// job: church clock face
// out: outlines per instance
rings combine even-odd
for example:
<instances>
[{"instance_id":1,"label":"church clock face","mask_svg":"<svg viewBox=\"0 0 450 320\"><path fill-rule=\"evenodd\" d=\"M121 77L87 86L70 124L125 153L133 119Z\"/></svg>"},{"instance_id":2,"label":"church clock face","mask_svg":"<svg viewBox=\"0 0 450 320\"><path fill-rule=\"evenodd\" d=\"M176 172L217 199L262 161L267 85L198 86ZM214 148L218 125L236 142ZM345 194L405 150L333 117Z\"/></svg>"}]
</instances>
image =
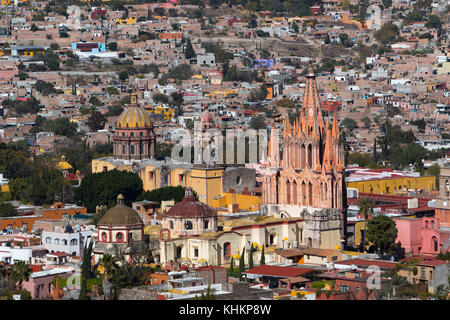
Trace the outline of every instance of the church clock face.
<instances>
[{"instance_id":1,"label":"church clock face","mask_svg":"<svg viewBox=\"0 0 450 320\"><path fill-rule=\"evenodd\" d=\"M443 206L447 206L447 201L443 201Z\"/></svg>"}]
</instances>

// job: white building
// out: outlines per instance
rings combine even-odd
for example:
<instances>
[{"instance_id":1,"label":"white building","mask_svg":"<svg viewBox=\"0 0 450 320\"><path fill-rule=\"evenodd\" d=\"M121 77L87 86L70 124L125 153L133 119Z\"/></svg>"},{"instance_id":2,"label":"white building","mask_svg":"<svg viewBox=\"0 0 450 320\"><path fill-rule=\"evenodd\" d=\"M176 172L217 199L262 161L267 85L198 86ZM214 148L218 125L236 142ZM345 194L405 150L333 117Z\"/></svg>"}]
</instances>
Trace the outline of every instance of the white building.
<instances>
[{"instance_id":1,"label":"white building","mask_svg":"<svg viewBox=\"0 0 450 320\"><path fill-rule=\"evenodd\" d=\"M83 252L83 248L88 245L92 238L92 231L89 229L83 229L75 230L68 226L62 230L58 230L58 227L54 232L44 231L42 233L42 242L44 247L50 252L63 252L68 253L74 256L81 256ZM74 228L78 229L76 225Z\"/></svg>"}]
</instances>

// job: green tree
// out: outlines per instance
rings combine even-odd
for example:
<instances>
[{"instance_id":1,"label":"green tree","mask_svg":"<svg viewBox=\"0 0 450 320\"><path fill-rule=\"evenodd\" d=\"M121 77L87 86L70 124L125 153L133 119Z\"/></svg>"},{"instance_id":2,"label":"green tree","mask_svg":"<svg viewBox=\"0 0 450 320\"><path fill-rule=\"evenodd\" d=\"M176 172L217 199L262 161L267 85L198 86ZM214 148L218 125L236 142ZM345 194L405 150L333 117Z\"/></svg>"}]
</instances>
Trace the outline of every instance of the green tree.
<instances>
[{"instance_id":1,"label":"green tree","mask_svg":"<svg viewBox=\"0 0 450 320\"><path fill-rule=\"evenodd\" d=\"M88 119L87 124L91 131L95 131L103 129L105 124L107 120L105 116L101 113L98 111L94 110Z\"/></svg>"},{"instance_id":2,"label":"green tree","mask_svg":"<svg viewBox=\"0 0 450 320\"><path fill-rule=\"evenodd\" d=\"M250 121L250 127L253 129L257 130L262 129L266 129L267 127L264 116L260 115L253 117L252 118Z\"/></svg>"},{"instance_id":3,"label":"green tree","mask_svg":"<svg viewBox=\"0 0 450 320\"><path fill-rule=\"evenodd\" d=\"M169 97L167 95L160 93L156 93L152 98L154 102L159 103L167 104L169 101Z\"/></svg>"},{"instance_id":4,"label":"green tree","mask_svg":"<svg viewBox=\"0 0 450 320\"><path fill-rule=\"evenodd\" d=\"M90 241L89 245L85 245L83 255L82 267L80 285L80 289L79 300L88 300L87 291L88 290L87 285L88 280L92 278L92 265L91 258L93 245L93 241Z\"/></svg>"},{"instance_id":5,"label":"green tree","mask_svg":"<svg viewBox=\"0 0 450 320\"><path fill-rule=\"evenodd\" d=\"M398 233L395 221L389 217L385 215L379 215L368 221L367 232L367 240L371 242L383 256L384 253L390 254L394 254L396 246L395 242Z\"/></svg>"},{"instance_id":6,"label":"green tree","mask_svg":"<svg viewBox=\"0 0 450 320\"><path fill-rule=\"evenodd\" d=\"M252 269L254 267L253 258L254 247L252 246L251 245L249 252L249 259L248 257L249 265L249 269Z\"/></svg>"},{"instance_id":7,"label":"green tree","mask_svg":"<svg viewBox=\"0 0 450 320\"><path fill-rule=\"evenodd\" d=\"M355 120L350 118L345 118L342 122L342 124L345 128L351 132L352 131L356 128L357 128L357 124Z\"/></svg>"},{"instance_id":8,"label":"green tree","mask_svg":"<svg viewBox=\"0 0 450 320\"><path fill-rule=\"evenodd\" d=\"M385 45L391 44L392 43L396 41L398 41L399 32L399 28L394 23L390 22L388 22L383 25L378 31L374 33L374 37L378 40L380 44Z\"/></svg>"},{"instance_id":9,"label":"green tree","mask_svg":"<svg viewBox=\"0 0 450 320\"><path fill-rule=\"evenodd\" d=\"M432 29L436 29L440 32L442 29L442 23L438 15L430 15L425 25L428 28Z\"/></svg>"},{"instance_id":10,"label":"green tree","mask_svg":"<svg viewBox=\"0 0 450 320\"><path fill-rule=\"evenodd\" d=\"M436 163L435 163L428 168L426 172L427 175L435 176L436 180L437 189L441 188L440 187L439 184L440 170L440 166Z\"/></svg>"},{"instance_id":11,"label":"green tree","mask_svg":"<svg viewBox=\"0 0 450 320\"><path fill-rule=\"evenodd\" d=\"M277 106L282 107L292 108L296 106L295 105L294 101L288 98L284 98L276 102Z\"/></svg>"},{"instance_id":12,"label":"green tree","mask_svg":"<svg viewBox=\"0 0 450 320\"><path fill-rule=\"evenodd\" d=\"M117 47L118 47L116 42L112 42L107 45L107 46L110 51L117 51Z\"/></svg>"},{"instance_id":13,"label":"green tree","mask_svg":"<svg viewBox=\"0 0 450 320\"><path fill-rule=\"evenodd\" d=\"M185 51L185 57L186 59L190 59L196 56L196 54L193 48L190 38L187 38L186 46Z\"/></svg>"},{"instance_id":14,"label":"green tree","mask_svg":"<svg viewBox=\"0 0 450 320\"><path fill-rule=\"evenodd\" d=\"M109 107L107 116L116 116L120 115L123 111L124 110L122 106L118 105L111 105L113 106Z\"/></svg>"},{"instance_id":15,"label":"green tree","mask_svg":"<svg viewBox=\"0 0 450 320\"><path fill-rule=\"evenodd\" d=\"M87 174L83 179L80 186L75 191L75 199L77 203L85 205L89 212L94 212L97 205L107 205L109 208L116 204L118 195L123 194L125 198L125 203L130 206L133 201L142 193L142 181L137 174L125 171L120 171L115 169L110 171L97 173Z\"/></svg>"},{"instance_id":16,"label":"green tree","mask_svg":"<svg viewBox=\"0 0 450 320\"><path fill-rule=\"evenodd\" d=\"M373 151L373 155L372 158L373 162L377 163L378 161L377 145L377 141L375 137L374 139Z\"/></svg>"},{"instance_id":17,"label":"green tree","mask_svg":"<svg viewBox=\"0 0 450 320\"><path fill-rule=\"evenodd\" d=\"M234 277L234 259L232 256L231 258L229 270L229 276Z\"/></svg>"},{"instance_id":18,"label":"green tree","mask_svg":"<svg viewBox=\"0 0 450 320\"><path fill-rule=\"evenodd\" d=\"M50 49L53 51L59 50L60 48L60 46L56 43L51 43L50 45Z\"/></svg>"},{"instance_id":19,"label":"green tree","mask_svg":"<svg viewBox=\"0 0 450 320\"><path fill-rule=\"evenodd\" d=\"M188 79L194 74L190 65L188 64L180 64L168 70L168 77L171 78L178 80L186 80Z\"/></svg>"},{"instance_id":20,"label":"green tree","mask_svg":"<svg viewBox=\"0 0 450 320\"><path fill-rule=\"evenodd\" d=\"M118 76L121 81L125 81L127 78L128 80L129 74L127 71L124 70L122 71L118 74Z\"/></svg>"},{"instance_id":21,"label":"green tree","mask_svg":"<svg viewBox=\"0 0 450 320\"><path fill-rule=\"evenodd\" d=\"M106 253L102 256L102 257L99 263L103 268L104 269L103 276L103 281L109 282L111 284L112 280L114 276L117 272L119 268L115 257L110 254ZM109 298L113 297L112 296L112 292L111 291L108 297Z\"/></svg>"},{"instance_id":22,"label":"green tree","mask_svg":"<svg viewBox=\"0 0 450 320\"><path fill-rule=\"evenodd\" d=\"M48 130L53 132L57 135L71 137L75 135L77 131L77 124L72 122L67 118L58 118L54 120L48 120L47 122L47 126Z\"/></svg>"},{"instance_id":23,"label":"green tree","mask_svg":"<svg viewBox=\"0 0 450 320\"><path fill-rule=\"evenodd\" d=\"M96 107L99 106L103 105L102 104L102 102L97 98L98 97L92 96L89 101L90 104Z\"/></svg>"},{"instance_id":24,"label":"green tree","mask_svg":"<svg viewBox=\"0 0 450 320\"><path fill-rule=\"evenodd\" d=\"M168 201L173 200L177 202L181 201L185 195L185 187L181 186L168 186L160 188L149 191L146 191L137 197L137 201L142 201L144 200L158 202L160 207L162 201ZM193 192L195 198L198 198L197 193Z\"/></svg>"},{"instance_id":25,"label":"green tree","mask_svg":"<svg viewBox=\"0 0 450 320\"><path fill-rule=\"evenodd\" d=\"M107 87L105 90L105 92L111 95L118 95L119 93L119 91L114 87Z\"/></svg>"},{"instance_id":26,"label":"green tree","mask_svg":"<svg viewBox=\"0 0 450 320\"><path fill-rule=\"evenodd\" d=\"M29 266L25 261L20 260L14 263L11 268L10 275L14 283L14 284L18 284L18 288L22 290L22 285L23 281L28 281L29 277L31 274L32 270Z\"/></svg>"},{"instance_id":27,"label":"green tree","mask_svg":"<svg viewBox=\"0 0 450 320\"><path fill-rule=\"evenodd\" d=\"M372 122L370 118L369 117L365 117L361 119L364 128L370 129L371 123Z\"/></svg>"},{"instance_id":28,"label":"green tree","mask_svg":"<svg viewBox=\"0 0 450 320\"><path fill-rule=\"evenodd\" d=\"M11 217L18 216L18 212L16 208L10 203L2 202L4 203L0 203L0 217Z\"/></svg>"},{"instance_id":29,"label":"green tree","mask_svg":"<svg viewBox=\"0 0 450 320\"><path fill-rule=\"evenodd\" d=\"M241 254L239 264L239 271L238 276L239 274L239 280L242 280L243 274L243 273L245 270L245 247L244 247Z\"/></svg>"},{"instance_id":30,"label":"green tree","mask_svg":"<svg viewBox=\"0 0 450 320\"><path fill-rule=\"evenodd\" d=\"M365 197L360 200L358 205L359 207L359 213L363 215L364 217L364 234L362 246L363 252L366 252L366 247L367 227L367 222L370 214L370 217L373 213L373 202L372 198L368 197Z\"/></svg>"},{"instance_id":31,"label":"green tree","mask_svg":"<svg viewBox=\"0 0 450 320\"><path fill-rule=\"evenodd\" d=\"M265 256L264 247L265 247L263 244L261 255L260 261L260 265L265 265Z\"/></svg>"},{"instance_id":32,"label":"green tree","mask_svg":"<svg viewBox=\"0 0 450 320\"><path fill-rule=\"evenodd\" d=\"M249 100L253 102L259 102L265 100L268 94L268 91L266 87L262 85L259 88L253 89L250 91Z\"/></svg>"},{"instance_id":33,"label":"green tree","mask_svg":"<svg viewBox=\"0 0 450 320\"><path fill-rule=\"evenodd\" d=\"M41 80L37 80L35 84L35 87L38 92L45 96L47 96L51 94L56 93L56 90L53 84Z\"/></svg>"},{"instance_id":34,"label":"green tree","mask_svg":"<svg viewBox=\"0 0 450 320\"><path fill-rule=\"evenodd\" d=\"M413 121L412 124L416 126L419 130L420 131L425 131L426 125L426 123L424 119L418 119L420 120Z\"/></svg>"}]
</instances>

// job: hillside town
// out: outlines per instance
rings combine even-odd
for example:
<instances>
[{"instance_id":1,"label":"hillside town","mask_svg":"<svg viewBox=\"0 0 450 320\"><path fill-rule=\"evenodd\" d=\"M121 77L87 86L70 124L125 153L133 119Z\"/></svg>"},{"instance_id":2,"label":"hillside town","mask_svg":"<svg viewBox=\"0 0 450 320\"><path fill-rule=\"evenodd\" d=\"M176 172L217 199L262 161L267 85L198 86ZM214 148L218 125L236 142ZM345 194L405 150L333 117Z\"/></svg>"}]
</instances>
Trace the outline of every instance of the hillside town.
<instances>
[{"instance_id":1,"label":"hillside town","mask_svg":"<svg viewBox=\"0 0 450 320\"><path fill-rule=\"evenodd\" d=\"M0 300L424 300L450 300L450 88L450 0L170 0L164 1L122 0L0 0Z\"/></svg>"}]
</instances>

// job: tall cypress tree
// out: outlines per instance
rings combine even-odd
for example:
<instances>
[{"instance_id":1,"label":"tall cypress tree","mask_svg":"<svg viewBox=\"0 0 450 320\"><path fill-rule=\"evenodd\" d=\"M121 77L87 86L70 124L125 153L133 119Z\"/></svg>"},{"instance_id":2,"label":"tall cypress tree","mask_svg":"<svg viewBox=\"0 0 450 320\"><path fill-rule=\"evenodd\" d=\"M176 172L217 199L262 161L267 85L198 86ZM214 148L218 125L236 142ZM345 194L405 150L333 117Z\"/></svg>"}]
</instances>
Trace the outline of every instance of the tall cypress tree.
<instances>
[{"instance_id":1,"label":"tall cypress tree","mask_svg":"<svg viewBox=\"0 0 450 320\"><path fill-rule=\"evenodd\" d=\"M86 272L87 268L87 257L88 249L86 245L84 246L83 255L83 263L81 273L80 285L80 289L79 300L87 300L87 276Z\"/></svg>"},{"instance_id":2,"label":"tall cypress tree","mask_svg":"<svg viewBox=\"0 0 450 320\"><path fill-rule=\"evenodd\" d=\"M264 244L262 250L261 254L260 265L265 265L265 257L264 248Z\"/></svg>"},{"instance_id":3,"label":"tall cypress tree","mask_svg":"<svg viewBox=\"0 0 450 320\"><path fill-rule=\"evenodd\" d=\"M242 275L245 270L245 248L244 246L242 253L240 257L239 268L239 280L242 280Z\"/></svg>"},{"instance_id":4,"label":"tall cypress tree","mask_svg":"<svg viewBox=\"0 0 450 320\"><path fill-rule=\"evenodd\" d=\"M87 280L91 278L91 257L93 245L93 241L90 241L89 247L85 245L83 252L83 262L81 275L79 300L86 300L88 299L87 292Z\"/></svg>"},{"instance_id":5,"label":"tall cypress tree","mask_svg":"<svg viewBox=\"0 0 450 320\"><path fill-rule=\"evenodd\" d=\"M194 57L196 55L190 40L190 38L187 39L187 40L185 52L185 57L186 59L190 59Z\"/></svg>"},{"instance_id":6,"label":"tall cypress tree","mask_svg":"<svg viewBox=\"0 0 450 320\"><path fill-rule=\"evenodd\" d=\"M254 267L253 260L253 255L254 249L252 245L249 251L249 269L252 269Z\"/></svg>"},{"instance_id":7,"label":"tall cypress tree","mask_svg":"<svg viewBox=\"0 0 450 320\"><path fill-rule=\"evenodd\" d=\"M374 139L373 154L373 160L376 164L378 162L377 147L377 142L375 137Z\"/></svg>"},{"instance_id":8,"label":"tall cypress tree","mask_svg":"<svg viewBox=\"0 0 450 320\"><path fill-rule=\"evenodd\" d=\"M232 256L230 263L229 276L234 276L234 259Z\"/></svg>"}]
</instances>

